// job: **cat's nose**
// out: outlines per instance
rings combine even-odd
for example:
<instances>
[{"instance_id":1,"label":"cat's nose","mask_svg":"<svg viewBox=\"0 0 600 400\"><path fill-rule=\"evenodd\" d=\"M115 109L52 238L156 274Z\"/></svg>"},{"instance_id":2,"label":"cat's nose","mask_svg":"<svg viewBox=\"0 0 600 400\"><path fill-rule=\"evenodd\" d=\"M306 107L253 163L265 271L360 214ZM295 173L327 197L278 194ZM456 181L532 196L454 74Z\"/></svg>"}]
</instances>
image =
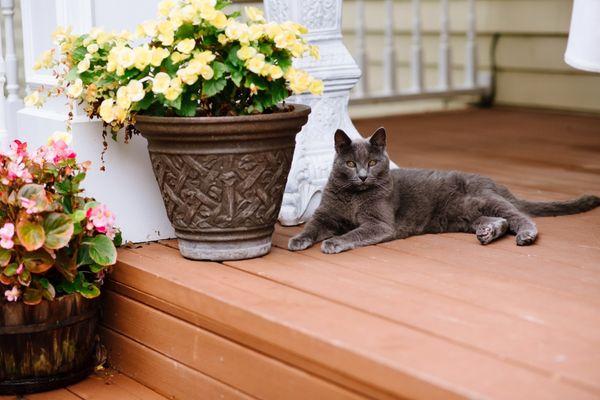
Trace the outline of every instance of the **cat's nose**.
<instances>
[{"instance_id":1,"label":"cat's nose","mask_svg":"<svg viewBox=\"0 0 600 400\"><path fill-rule=\"evenodd\" d=\"M359 170L358 172L358 176L361 180L363 183L367 178L367 172L364 170Z\"/></svg>"},{"instance_id":2,"label":"cat's nose","mask_svg":"<svg viewBox=\"0 0 600 400\"><path fill-rule=\"evenodd\" d=\"M367 176L359 176L360 179L363 183L367 178Z\"/></svg>"}]
</instances>

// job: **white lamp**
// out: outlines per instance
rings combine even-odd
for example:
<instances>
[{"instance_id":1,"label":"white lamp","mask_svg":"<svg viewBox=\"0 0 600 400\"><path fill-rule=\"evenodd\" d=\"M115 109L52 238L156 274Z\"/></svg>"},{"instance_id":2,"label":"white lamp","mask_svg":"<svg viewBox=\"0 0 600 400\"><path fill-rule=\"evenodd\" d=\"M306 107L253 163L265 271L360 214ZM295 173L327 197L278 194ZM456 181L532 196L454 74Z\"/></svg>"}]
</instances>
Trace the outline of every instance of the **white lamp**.
<instances>
[{"instance_id":1,"label":"white lamp","mask_svg":"<svg viewBox=\"0 0 600 400\"><path fill-rule=\"evenodd\" d=\"M566 63L575 68L593 72L600 72L600 0L574 0L568 43L564 58Z\"/></svg>"}]
</instances>

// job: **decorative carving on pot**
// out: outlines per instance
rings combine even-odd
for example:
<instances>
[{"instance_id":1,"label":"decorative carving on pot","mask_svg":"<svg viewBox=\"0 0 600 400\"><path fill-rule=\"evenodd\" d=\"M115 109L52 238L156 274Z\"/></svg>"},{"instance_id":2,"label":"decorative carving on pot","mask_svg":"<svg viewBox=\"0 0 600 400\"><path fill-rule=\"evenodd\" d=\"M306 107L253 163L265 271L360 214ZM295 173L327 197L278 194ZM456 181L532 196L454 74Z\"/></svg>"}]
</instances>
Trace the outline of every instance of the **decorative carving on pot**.
<instances>
[{"instance_id":1,"label":"decorative carving on pot","mask_svg":"<svg viewBox=\"0 0 600 400\"><path fill-rule=\"evenodd\" d=\"M271 236L276 222L294 153L295 137L307 120L310 108L303 105L294 105L292 111L236 117L160 117L138 116L136 126L148 141L148 148L156 179L162 194L167 213L179 240L179 247L183 256L193 259L226 260L249 258L269 253L271 245Z\"/></svg>"}]
</instances>

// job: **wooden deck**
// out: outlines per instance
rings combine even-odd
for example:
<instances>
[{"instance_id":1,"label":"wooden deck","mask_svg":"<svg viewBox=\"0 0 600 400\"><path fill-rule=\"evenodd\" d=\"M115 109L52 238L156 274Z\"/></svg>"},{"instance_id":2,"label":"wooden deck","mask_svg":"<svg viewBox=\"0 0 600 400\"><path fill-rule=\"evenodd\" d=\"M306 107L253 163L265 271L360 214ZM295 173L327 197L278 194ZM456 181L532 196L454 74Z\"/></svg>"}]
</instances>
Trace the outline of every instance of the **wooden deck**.
<instances>
[{"instance_id":1,"label":"wooden deck","mask_svg":"<svg viewBox=\"0 0 600 400\"><path fill-rule=\"evenodd\" d=\"M472 234L425 235L334 255L323 255L317 246L297 254L286 251L287 240L298 228L277 228L272 253L259 259L224 263L194 262L180 258L174 242L158 243L122 250L108 292L103 332L113 366L169 398L204 399L220 398L305 399L413 398L418 399L600 399L600 208L590 213L566 217L537 219L541 237L533 247L517 247L512 236L482 247ZM391 157L400 165L462 170L486 174L509 186L516 194L532 199L564 199L584 193L600 194L600 118L502 109L444 113L360 121L356 124L367 134L380 124L388 127Z\"/></svg>"},{"instance_id":2,"label":"wooden deck","mask_svg":"<svg viewBox=\"0 0 600 400\"><path fill-rule=\"evenodd\" d=\"M160 395L128 377L115 371L109 370L103 370L96 373L83 381L63 389L23 396L0 396L0 400L166 400L166 398Z\"/></svg>"}]
</instances>

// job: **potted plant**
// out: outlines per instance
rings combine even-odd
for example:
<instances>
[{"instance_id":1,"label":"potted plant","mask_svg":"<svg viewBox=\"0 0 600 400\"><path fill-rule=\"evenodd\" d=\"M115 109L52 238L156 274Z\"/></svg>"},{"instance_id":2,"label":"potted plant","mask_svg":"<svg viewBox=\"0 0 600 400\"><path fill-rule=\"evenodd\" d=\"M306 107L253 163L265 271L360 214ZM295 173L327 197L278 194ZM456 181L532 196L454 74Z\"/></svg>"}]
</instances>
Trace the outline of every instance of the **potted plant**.
<instances>
[{"instance_id":1,"label":"potted plant","mask_svg":"<svg viewBox=\"0 0 600 400\"><path fill-rule=\"evenodd\" d=\"M77 37L62 29L55 36L61 56L55 62L52 51L44 54L37 67L56 67L60 85L48 94L66 93L71 98L81 101L89 117L100 117L114 138L124 126L126 140L139 131L148 141L148 150L169 218L175 229L182 255L192 259L228 260L261 256L270 250L272 232L278 215L295 145L295 136L306 122L310 110L306 106L284 103L289 94L309 91L316 95L323 91L323 83L292 67L292 59L310 54L318 58L318 50L301 38L307 29L296 23L267 23L258 8L245 7L247 22L242 22L237 12L227 14L223 9L229 2L222 0L164 0L159 5L159 18L141 23L136 32L138 43L134 45L128 33L108 33L96 28ZM42 102L42 95L35 91L26 101L37 106Z\"/></svg>"},{"instance_id":2,"label":"potted plant","mask_svg":"<svg viewBox=\"0 0 600 400\"><path fill-rule=\"evenodd\" d=\"M52 137L48 144L30 153L25 142L13 141L7 154L0 154L0 394L19 394L51 389L69 384L88 375L95 365L96 326L98 319L98 298L105 273L116 261L115 241L119 241L119 233L114 227L114 215L103 205L83 196L80 187L90 163L77 163L74 153L68 144L68 135L60 134Z\"/></svg>"}]
</instances>

